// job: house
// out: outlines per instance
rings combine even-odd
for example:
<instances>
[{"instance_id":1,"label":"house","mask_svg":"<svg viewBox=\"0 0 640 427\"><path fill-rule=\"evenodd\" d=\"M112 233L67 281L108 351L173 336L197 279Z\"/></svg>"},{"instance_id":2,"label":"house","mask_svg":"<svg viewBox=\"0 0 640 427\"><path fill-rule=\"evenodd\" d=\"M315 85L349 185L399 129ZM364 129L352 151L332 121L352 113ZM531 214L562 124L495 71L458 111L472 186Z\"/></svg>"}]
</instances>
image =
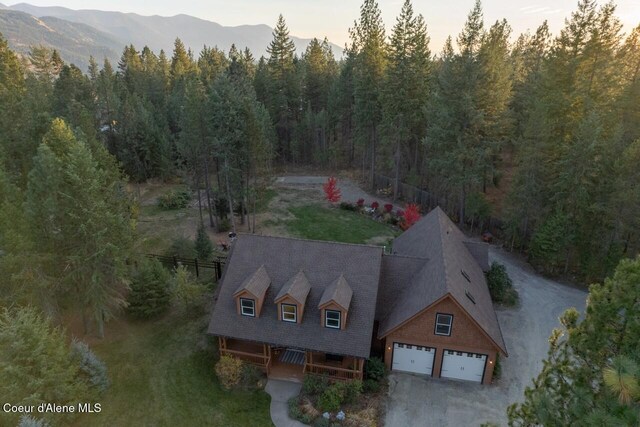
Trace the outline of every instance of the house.
<instances>
[{"instance_id":1,"label":"house","mask_svg":"<svg viewBox=\"0 0 640 427\"><path fill-rule=\"evenodd\" d=\"M273 376L300 377L304 373L324 374L339 379L362 379L365 360L374 352L381 355L389 369L437 377L490 383L498 354L508 355L482 270L488 269L488 248L486 244L468 241L440 208L436 208L393 241L393 253L385 254L382 247L253 235L240 235L229 256L207 333L218 337L220 352L237 357L260 367Z\"/></svg>"}]
</instances>

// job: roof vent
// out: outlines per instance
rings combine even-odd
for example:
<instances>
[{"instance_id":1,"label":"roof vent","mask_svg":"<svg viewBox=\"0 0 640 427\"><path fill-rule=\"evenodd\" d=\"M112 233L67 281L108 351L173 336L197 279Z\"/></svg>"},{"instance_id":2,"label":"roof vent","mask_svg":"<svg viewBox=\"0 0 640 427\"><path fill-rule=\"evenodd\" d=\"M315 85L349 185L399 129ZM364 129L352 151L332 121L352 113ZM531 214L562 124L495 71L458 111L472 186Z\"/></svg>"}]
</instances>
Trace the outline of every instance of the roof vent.
<instances>
[{"instance_id":1,"label":"roof vent","mask_svg":"<svg viewBox=\"0 0 640 427\"><path fill-rule=\"evenodd\" d=\"M475 300L471 293L467 290L465 290L465 294L470 301L474 304L476 304Z\"/></svg>"},{"instance_id":2,"label":"roof vent","mask_svg":"<svg viewBox=\"0 0 640 427\"><path fill-rule=\"evenodd\" d=\"M468 282L471 283L471 281L469 275L463 270L461 270L461 273Z\"/></svg>"}]
</instances>

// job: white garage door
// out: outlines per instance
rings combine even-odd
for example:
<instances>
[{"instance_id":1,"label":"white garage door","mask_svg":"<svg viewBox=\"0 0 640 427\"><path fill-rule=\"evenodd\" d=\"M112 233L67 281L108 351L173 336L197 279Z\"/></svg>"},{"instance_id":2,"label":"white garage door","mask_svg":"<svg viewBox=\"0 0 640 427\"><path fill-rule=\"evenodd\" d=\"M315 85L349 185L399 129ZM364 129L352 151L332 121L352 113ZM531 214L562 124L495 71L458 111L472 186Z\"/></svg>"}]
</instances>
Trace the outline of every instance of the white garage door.
<instances>
[{"instance_id":1,"label":"white garage door","mask_svg":"<svg viewBox=\"0 0 640 427\"><path fill-rule=\"evenodd\" d=\"M398 371L402 371L422 374L431 375L432 373L435 349L427 347L398 343L394 343L392 369Z\"/></svg>"},{"instance_id":2,"label":"white garage door","mask_svg":"<svg viewBox=\"0 0 640 427\"><path fill-rule=\"evenodd\" d=\"M469 353L446 350L444 352L441 374L441 377L448 378L458 379L477 382L481 382L483 377L487 356L482 354Z\"/></svg>"}]
</instances>

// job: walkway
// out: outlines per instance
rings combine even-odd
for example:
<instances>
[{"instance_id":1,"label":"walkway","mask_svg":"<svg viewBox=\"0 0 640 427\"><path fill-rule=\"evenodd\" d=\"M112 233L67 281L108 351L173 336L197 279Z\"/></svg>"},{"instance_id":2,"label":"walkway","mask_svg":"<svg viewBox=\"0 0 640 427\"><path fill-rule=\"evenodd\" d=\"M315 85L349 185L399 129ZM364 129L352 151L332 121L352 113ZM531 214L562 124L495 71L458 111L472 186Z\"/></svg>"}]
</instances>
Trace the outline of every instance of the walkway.
<instances>
[{"instance_id":1,"label":"walkway","mask_svg":"<svg viewBox=\"0 0 640 427\"><path fill-rule=\"evenodd\" d=\"M276 427L304 427L306 425L290 418L288 414L288 400L292 397L298 395L301 389L302 384L288 381L269 379L266 386L265 390L271 397L271 404L270 409L272 421Z\"/></svg>"}]
</instances>

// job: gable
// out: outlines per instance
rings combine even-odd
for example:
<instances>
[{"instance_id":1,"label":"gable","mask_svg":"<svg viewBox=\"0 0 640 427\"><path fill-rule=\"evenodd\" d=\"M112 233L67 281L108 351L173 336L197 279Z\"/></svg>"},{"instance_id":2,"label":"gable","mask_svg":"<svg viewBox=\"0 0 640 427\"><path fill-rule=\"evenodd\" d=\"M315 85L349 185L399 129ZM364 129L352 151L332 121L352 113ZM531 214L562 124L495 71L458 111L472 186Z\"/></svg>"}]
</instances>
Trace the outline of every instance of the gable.
<instances>
[{"instance_id":1,"label":"gable","mask_svg":"<svg viewBox=\"0 0 640 427\"><path fill-rule=\"evenodd\" d=\"M426 309L411 318L388 334L393 340L422 341L446 346L447 344L473 348L493 349L503 352L465 311L451 296L447 295ZM453 315L452 331L450 336L435 335L435 325L437 313Z\"/></svg>"}]
</instances>

